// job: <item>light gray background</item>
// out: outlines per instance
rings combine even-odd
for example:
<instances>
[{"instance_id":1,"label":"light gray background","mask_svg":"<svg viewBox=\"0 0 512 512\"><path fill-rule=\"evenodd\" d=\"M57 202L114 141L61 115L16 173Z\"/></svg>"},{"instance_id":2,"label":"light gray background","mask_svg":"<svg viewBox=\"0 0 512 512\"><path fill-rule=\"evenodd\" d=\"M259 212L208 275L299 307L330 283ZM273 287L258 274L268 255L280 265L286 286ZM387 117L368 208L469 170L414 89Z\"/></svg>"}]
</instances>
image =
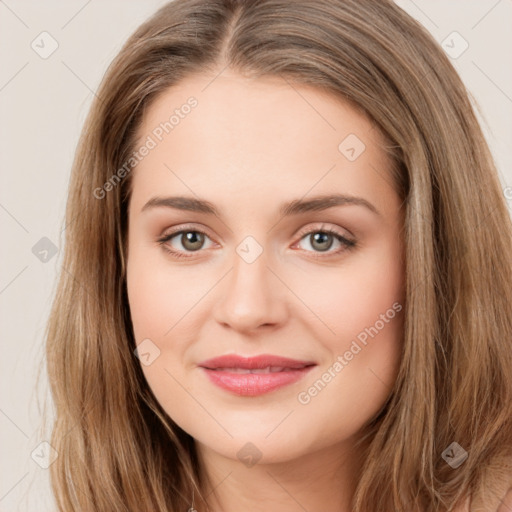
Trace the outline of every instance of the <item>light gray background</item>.
<instances>
[{"instance_id":1,"label":"light gray background","mask_svg":"<svg viewBox=\"0 0 512 512\"><path fill-rule=\"evenodd\" d=\"M70 168L79 133L96 89L109 63L135 28L166 1L162 0L129 1L113 0L30 1L0 0L0 91L1 147L0 227L2 234L2 262L0 266L0 301L2 340L0 379L0 437L1 441L0 512L27 511L42 512L53 510L47 470L40 467L31 456L34 451L44 459L48 453L38 444L45 440L40 436L41 412L38 407L48 392L46 374L42 374L40 387L36 389L36 375L43 353L43 334L61 260L61 253L43 263L33 254L32 247L43 237L47 237L58 247L62 241L63 218ZM468 88L480 110L478 114L497 163L505 195L512 211L512 181L512 0L397 0L398 4L424 25L438 42L460 49L461 41L448 36L455 30L469 43L468 49L452 61ZM33 41L42 46L40 33L46 30L58 43L58 49L45 60L30 47Z\"/></svg>"}]
</instances>

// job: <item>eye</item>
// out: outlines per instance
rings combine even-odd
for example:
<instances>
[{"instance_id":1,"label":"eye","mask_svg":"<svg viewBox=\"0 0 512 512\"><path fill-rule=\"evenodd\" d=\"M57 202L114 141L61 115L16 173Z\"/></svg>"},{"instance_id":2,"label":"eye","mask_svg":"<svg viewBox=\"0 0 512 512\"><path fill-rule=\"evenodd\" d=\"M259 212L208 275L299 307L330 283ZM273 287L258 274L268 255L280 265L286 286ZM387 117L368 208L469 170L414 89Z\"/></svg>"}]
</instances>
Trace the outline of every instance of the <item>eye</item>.
<instances>
[{"instance_id":1,"label":"eye","mask_svg":"<svg viewBox=\"0 0 512 512\"><path fill-rule=\"evenodd\" d=\"M332 256L356 247L356 242L346 237L334 229L328 228L322 228L307 231L300 234L301 238L297 245L305 239L313 250L306 249L306 251L316 253L314 257L319 258ZM176 258L190 257L193 255L187 253L198 252L204 248L205 240L210 238L204 231L194 228L183 228L165 235L157 240L164 250ZM336 243L338 246L337 250L329 251ZM320 253L328 253L325 257Z\"/></svg>"},{"instance_id":2,"label":"eye","mask_svg":"<svg viewBox=\"0 0 512 512\"><path fill-rule=\"evenodd\" d=\"M321 228L319 229L311 230L302 235L300 242L305 240L307 243L313 250L307 252L322 253L326 253L330 256L355 248L356 244L354 240L349 239L334 229L329 229ZM338 245L337 250L330 251L331 247ZM323 257L322 255L318 254L314 257Z\"/></svg>"},{"instance_id":3,"label":"eye","mask_svg":"<svg viewBox=\"0 0 512 512\"><path fill-rule=\"evenodd\" d=\"M165 235L157 240L158 242L164 249L175 257L179 258L184 257L190 257L183 253L192 252L196 252L203 248L205 242L205 238L209 238L205 232L197 229L182 229ZM168 243L173 241L182 247L172 248L173 244Z\"/></svg>"}]
</instances>

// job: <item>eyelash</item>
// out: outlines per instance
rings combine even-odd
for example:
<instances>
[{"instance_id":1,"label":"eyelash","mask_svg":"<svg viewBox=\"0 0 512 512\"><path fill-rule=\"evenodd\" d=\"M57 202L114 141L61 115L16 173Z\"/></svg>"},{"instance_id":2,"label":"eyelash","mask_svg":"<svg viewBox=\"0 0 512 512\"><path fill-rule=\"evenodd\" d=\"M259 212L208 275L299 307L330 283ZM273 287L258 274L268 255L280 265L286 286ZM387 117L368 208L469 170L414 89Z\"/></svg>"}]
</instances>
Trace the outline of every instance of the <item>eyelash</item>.
<instances>
[{"instance_id":1,"label":"eyelash","mask_svg":"<svg viewBox=\"0 0 512 512\"><path fill-rule=\"evenodd\" d=\"M326 256L321 255L322 253L318 251L305 251L316 253L313 258L318 259L322 259L334 256L346 251L350 251L357 247L356 241L348 239L333 229L325 228L327 229L314 229L300 234L299 242L308 235L316 233L331 234L343 245L343 247L333 252L325 252ZM193 255L188 256L183 253L183 251L176 251L169 248L167 242L178 235L191 232L203 234L209 238L206 232L196 228L184 228L165 235L157 240L157 241L165 251L175 258L189 258ZM191 253L200 252L200 250L196 251L188 251Z\"/></svg>"}]
</instances>

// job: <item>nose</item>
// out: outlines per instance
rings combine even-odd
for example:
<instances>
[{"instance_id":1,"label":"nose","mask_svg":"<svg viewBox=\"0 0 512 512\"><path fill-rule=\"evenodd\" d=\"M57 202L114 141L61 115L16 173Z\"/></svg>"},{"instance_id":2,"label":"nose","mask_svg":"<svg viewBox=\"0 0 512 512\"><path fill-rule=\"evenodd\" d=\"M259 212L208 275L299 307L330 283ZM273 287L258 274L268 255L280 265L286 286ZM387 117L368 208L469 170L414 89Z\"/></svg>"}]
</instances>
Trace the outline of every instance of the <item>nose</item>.
<instances>
[{"instance_id":1,"label":"nose","mask_svg":"<svg viewBox=\"0 0 512 512\"><path fill-rule=\"evenodd\" d=\"M276 271L269 267L264 251L256 260L250 263L235 253L233 260L233 268L223 280L223 284L218 289L220 300L216 302L214 315L217 321L224 326L228 326L235 330L247 332L252 331L264 326L268 328L283 324L288 313L286 288L276 275Z\"/></svg>"}]
</instances>

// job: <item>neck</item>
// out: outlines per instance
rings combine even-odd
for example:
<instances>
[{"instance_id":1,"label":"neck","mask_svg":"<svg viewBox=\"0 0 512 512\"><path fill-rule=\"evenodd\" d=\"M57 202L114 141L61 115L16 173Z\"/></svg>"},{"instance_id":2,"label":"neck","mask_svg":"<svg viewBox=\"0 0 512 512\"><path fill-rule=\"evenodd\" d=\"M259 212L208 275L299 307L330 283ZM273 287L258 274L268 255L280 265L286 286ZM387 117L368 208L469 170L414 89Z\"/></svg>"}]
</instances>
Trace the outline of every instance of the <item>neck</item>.
<instances>
[{"instance_id":1,"label":"neck","mask_svg":"<svg viewBox=\"0 0 512 512\"><path fill-rule=\"evenodd\" d=\"M270 504L279 506L280 512L297 512L305 510L321 510L325 512L351 512L351 505L363 459L361 455L362 448L354 449L354 440L349 440L339 445L331 446L315 452L306 454L292 460L270 463L261 463L248 467L241 461L223 456L196 441L203 478L207 483L203 495L206 502L197 497L195 507L198 512L233 512L241 510L249 510L253 512L268 511Z\"/></svg>"}]
</instances>

